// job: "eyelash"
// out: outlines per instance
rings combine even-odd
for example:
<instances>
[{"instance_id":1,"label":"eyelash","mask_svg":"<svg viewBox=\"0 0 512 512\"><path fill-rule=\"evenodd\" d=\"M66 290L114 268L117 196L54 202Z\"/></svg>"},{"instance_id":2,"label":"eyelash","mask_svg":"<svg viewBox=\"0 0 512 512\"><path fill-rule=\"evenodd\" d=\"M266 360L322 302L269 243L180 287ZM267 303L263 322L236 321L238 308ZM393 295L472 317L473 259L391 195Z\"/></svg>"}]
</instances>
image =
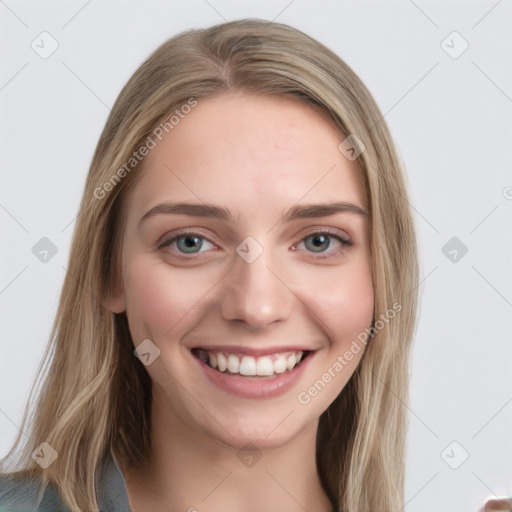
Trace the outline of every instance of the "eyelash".
<instances>
[{"instance_id":1,"label":"eyelash","mask_svg":"<svg viewBox=\"0 0 512 512\"><path fill-rule=\"evenodd\" d=\"M342 237L339 234L324 228L318 231L313 231L301 239L299 243L303 242L310 237L317 235L326 235L331 239L335 239L340 243L340 247L335 251L326 255L322 252L316 253L312 251L306 251L311 254L316 255L316 259L325 259L337 256L344 252L348 248L354 244L350 239ZM207 241L213 244L209 239L200 233L192 231L187 231L172 235L170 238L166 238L157 245L158 249L167 249L174 242L180 238L185 237L197 237ZM178 251L179 256L177 257L187 260L195 259L200 253L192 253L188 256L184 253ZM295 244L292 249L295 250L297 244Z\"/></svg>"}]
</instances>

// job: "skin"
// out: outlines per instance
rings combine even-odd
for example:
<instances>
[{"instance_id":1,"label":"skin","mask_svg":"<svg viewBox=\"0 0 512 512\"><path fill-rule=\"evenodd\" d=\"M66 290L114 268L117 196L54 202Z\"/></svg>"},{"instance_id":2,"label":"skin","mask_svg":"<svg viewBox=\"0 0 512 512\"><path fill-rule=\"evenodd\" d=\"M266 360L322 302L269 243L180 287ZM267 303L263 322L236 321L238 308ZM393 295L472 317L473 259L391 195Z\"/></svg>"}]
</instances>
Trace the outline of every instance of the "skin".
<instances>
[{"instance_id":1,"label":"skin","mask_svg":"<svg viewBox=\"0 0 512 512\"><path fill-rule=\"evenodd\" d=\"M307 404L299 403L297 396L320 378L373 320L373 289L369 253L367 216L348 211L315 218L282 219L283 213L295 206L342 201L366 209L364 189L357 164L348 160L337 148L345 137L321 110L290 98L262 97L231 93L204 99L147 155L142 176L127 201L123 249L123 279L106 304L114 313L126 312L135 347L148 338L160 349L160 355L146 368L153 382L152 434L153 452L144 468L122 467L133 511L198 510L202 512L267 511L327 511L333 509L320 483L315 461L315 444L319 417L342 390L362 357L363 349ZM315 352L297 383L281 396L264 399L247 399L222 391L207 379L190 350L197 341L262 348L305 344ZM177 214L156 214L139 224L145 213L156 205L172 201L213 204L230 209L233 220ZM189 229L201 234L199 254L183 254L175 241L159 248L159 242ZM247 236L252 236L264 250L252 263L246 262L235 250ZM250 442L259 460L248 468L237 455ZM311 236L326 228L335 233L316 248ZM351 246L342 245L335 235L350 239Z\"/></svg>"}]
</instances>

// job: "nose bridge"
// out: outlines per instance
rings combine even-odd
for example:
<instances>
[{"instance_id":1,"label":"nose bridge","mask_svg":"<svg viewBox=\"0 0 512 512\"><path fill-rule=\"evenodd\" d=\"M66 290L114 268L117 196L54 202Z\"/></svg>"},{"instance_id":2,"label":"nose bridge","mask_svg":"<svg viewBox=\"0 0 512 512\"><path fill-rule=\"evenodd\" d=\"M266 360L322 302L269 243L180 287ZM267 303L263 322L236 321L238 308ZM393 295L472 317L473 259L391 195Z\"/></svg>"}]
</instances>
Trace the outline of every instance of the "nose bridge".
<instances>
[{"instance_id":1,"label":"nose bridge","mask_svg":"<svg viewBox=\"0 0 512 512\"><path fill-rule=\"evenodd\" d=\"M222 303L222 313L225 319L242 321L253 327L264 327L276 321L288 318L290 314L293 294L276 274L273 263L273 255L271 250L262 246L249 237L237 247L233 269L227 277L226 288Z\"/></svg>"}]
</instances>

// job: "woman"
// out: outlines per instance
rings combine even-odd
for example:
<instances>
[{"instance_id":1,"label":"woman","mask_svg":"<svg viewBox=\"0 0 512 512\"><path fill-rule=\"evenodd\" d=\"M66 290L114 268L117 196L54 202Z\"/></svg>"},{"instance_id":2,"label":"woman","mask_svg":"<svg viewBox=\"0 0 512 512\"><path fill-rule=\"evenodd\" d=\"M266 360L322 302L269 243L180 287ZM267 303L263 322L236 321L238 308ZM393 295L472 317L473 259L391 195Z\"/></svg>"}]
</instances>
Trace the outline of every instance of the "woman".
<instances>
[{"instance_id":1,"label":"woman","mask_svg":"<svg viewBox=\"0 0 512 512\"><path fill-rule=\"evenodd\" d=\"M33 417L25 413L24 426L31 420L31 433L24 446L19 438L7 457L0 492L0 510L179 510L398 511L404 506L403 492L409 353L415 322L418 277L415 238L401 166L385 123L371 95L351 69L335 54L303 33L285 25L256 20L242 20L177 35L158 48L127 82L114 106L99 141L89 173L72 244L69 267L41 375L43 382Z\"/></svg>"}]
</instances>

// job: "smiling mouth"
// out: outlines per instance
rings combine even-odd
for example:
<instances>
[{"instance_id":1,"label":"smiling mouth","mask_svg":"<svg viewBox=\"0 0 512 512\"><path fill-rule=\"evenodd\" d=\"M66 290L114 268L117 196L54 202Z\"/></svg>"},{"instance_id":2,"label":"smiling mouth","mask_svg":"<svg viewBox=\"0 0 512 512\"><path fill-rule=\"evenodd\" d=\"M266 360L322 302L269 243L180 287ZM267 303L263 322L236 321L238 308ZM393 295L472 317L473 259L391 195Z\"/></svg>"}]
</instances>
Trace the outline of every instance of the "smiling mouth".
<instances>
[{"instance_id":1,"label":"smiling mouth","mask_svg":"<svg viewBox=\"0 0 512 512\"><path fill-rule=\"evenodd\" d=\"M192 350L193 355L201 360L211 368L221 373L228 375L234 375L262 377L274 377L291 371L299 365L308 357L311 352L307 351L292 351L275 353L262 356L241 355L223 352L211 351L204 349L198 348Z\"/></svg>"}]
</instances>

